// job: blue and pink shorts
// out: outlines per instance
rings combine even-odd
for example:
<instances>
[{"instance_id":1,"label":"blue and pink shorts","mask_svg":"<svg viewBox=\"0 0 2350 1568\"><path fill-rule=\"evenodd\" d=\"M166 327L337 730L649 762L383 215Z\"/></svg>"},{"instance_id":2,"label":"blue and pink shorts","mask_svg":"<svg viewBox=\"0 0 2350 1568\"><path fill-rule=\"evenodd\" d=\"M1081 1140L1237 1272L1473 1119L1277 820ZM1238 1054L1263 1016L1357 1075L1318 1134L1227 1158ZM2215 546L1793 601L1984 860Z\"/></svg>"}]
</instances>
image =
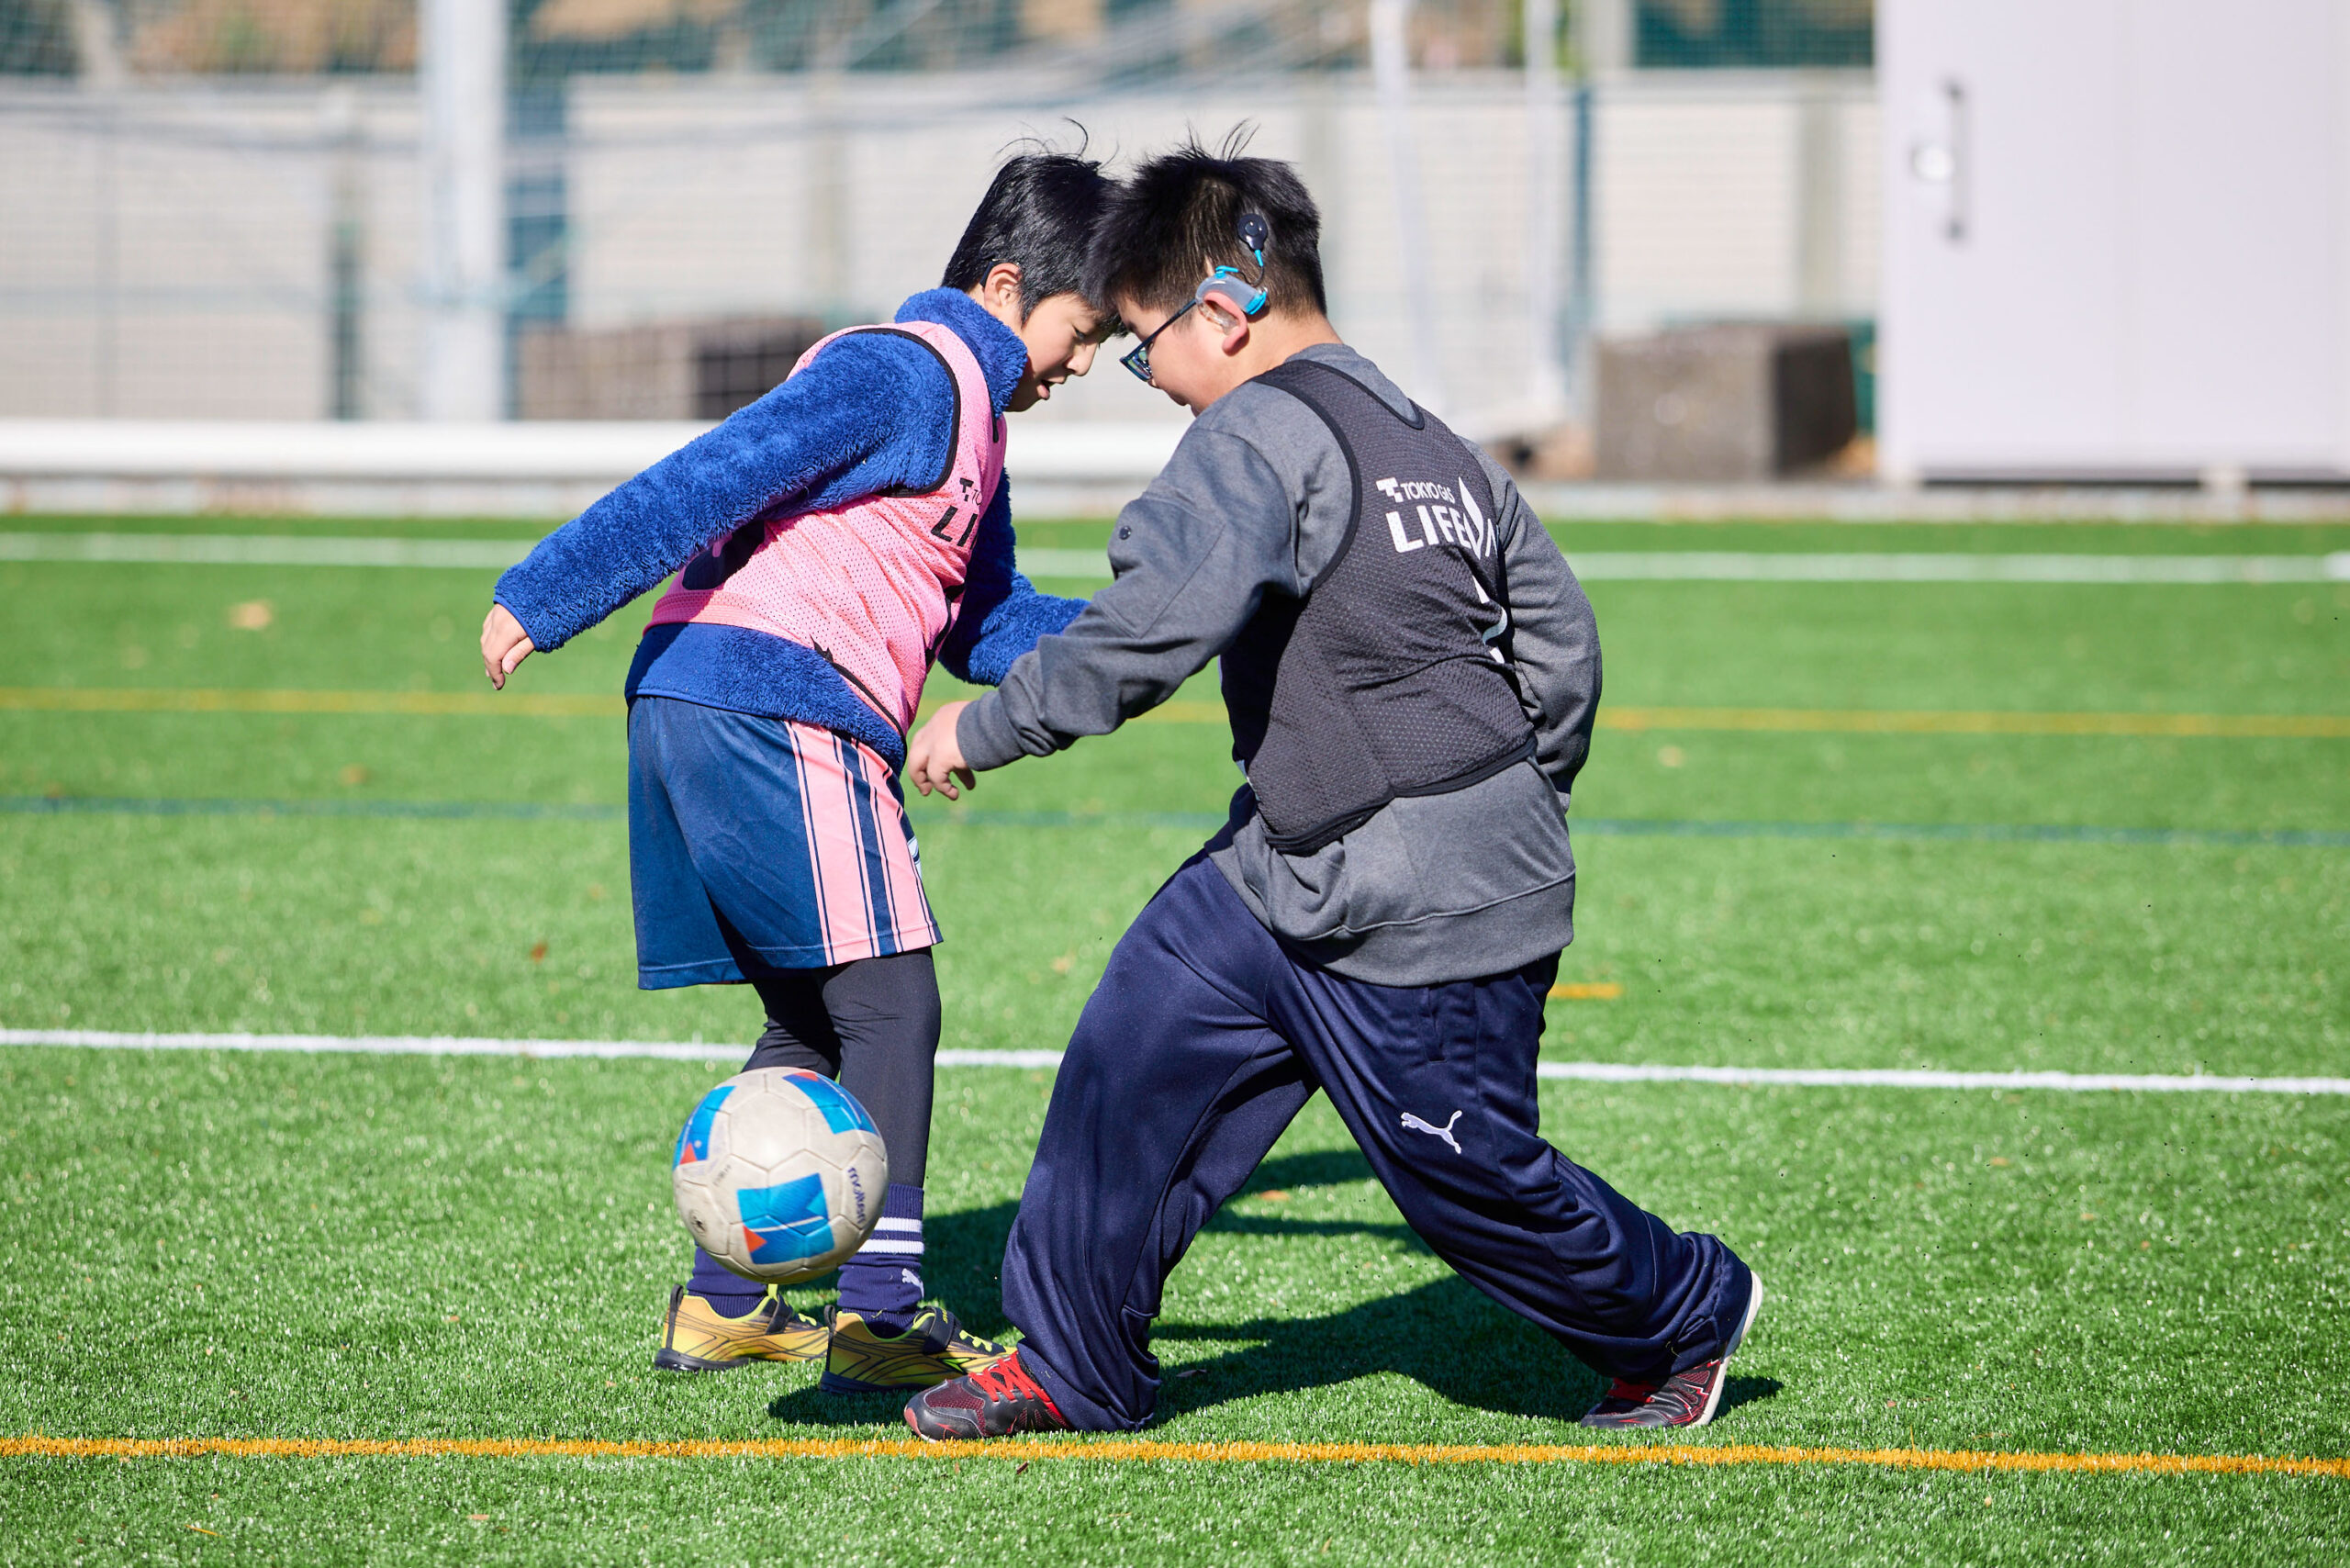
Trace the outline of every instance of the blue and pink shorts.
<instances>
[{"instance_id":1,"label":"blue and pink shorts","mask_svg":"<svg viewBox=\"0 0 2350 1568\"><path fill-rule=\"evenodd\" d=\"M940 936L923 889L917 846L895 773L870 747L826 728L644 695L632 703L629 721L631 868L642 989L738 982L780 971L820 968L932 946Z\"/></svg>"}]
</instances>

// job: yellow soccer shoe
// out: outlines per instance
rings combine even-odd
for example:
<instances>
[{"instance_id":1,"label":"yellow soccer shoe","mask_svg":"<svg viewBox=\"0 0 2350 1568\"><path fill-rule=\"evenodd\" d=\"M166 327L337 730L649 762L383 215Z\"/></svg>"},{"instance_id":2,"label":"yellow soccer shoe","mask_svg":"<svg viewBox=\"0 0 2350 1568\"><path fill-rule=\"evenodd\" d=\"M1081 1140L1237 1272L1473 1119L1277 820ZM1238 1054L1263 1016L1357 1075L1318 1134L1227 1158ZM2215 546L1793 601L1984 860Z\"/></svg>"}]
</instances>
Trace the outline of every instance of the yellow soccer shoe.
<instances>
[{"instance_id":1,"label":"yellow soccer shoe","mask_svg":"<svg viewBox=\"0 0 2350 1568\"><path fill-rule=\"evenodd\" d=\"M738 1317L722 1316L705 1298L674 1287L665 1318L661 1344L653 1361L657 1369L684 1372L732 1371L754 1361L795 1361L823 1356L830 1336L826 1326L798 1315L773 1288L752 1312Z\"/></svg>"},{"instance_id":2,"label":"yellow soccer shoe","mask_svg":"<svg viewBox=\"0 0 2350 1568\"><path fill-rule=\"evenodd\" d=\"M927 1388L990 1367L1013 1353L1009 1348L969 1334L949 1312L935 1308L923 1308L904 1332L891 1336L877 1330L857 1312L834 1308L828 1315L832 1335L822 1389L832 1394L865 1394Z\"/></svg>"}]
</instances>

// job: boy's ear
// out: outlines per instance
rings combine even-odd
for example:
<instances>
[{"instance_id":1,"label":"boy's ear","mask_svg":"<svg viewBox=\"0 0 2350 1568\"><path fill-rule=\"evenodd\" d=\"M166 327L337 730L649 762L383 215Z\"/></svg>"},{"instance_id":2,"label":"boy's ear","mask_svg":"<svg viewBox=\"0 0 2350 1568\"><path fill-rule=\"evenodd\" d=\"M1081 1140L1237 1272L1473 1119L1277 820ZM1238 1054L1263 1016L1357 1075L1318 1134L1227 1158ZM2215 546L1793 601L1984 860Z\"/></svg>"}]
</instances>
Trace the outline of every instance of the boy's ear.
<instances>
[{"instance_id":1,"label":"boy's ear","mask_svg":"<svg viewBox=\"0 0 2350 1568\"><path fill-rule=\"evenodd\" d=\"M1200 311L1212 326L1222 331L1221 352L1228 356L1237 353L1249 341L1251 324L1246 316L1221 308L1218 302L1210 300L1202 302Z\"/></svg>"},{"instance_id":2,"label":"boy's ear","mask_svg":"<svg viewBox=\"0 0 2350 1568\"><path fill-rule=\"evenodd\" d=\"M1015 262L998 262L990 267L974 292L979 296L979 302L1000 316L1007 309L1017 309L1021 300L1021 269Z\"/></svg>"}]
</instances>

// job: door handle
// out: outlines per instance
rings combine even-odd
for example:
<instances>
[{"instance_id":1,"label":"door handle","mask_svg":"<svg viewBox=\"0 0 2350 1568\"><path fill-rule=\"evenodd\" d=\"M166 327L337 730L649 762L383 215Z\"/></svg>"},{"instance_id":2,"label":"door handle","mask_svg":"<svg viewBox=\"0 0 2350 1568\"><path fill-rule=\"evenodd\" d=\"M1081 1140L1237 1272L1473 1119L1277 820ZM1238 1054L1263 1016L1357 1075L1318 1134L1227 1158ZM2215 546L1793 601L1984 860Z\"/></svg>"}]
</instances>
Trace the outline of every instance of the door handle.
<instances>
[{"instance_id":1,"label":"door handle","mask_svg":"<svg viewBox=\"0 0 2350 1568\"><path fill-rule=\"evenodd\" d=\"M1968 234L1970 213L1969 164L1969 99L1964 84L1955 78L1944 78L1938 94L1945 120L1940 139L1919 140L1909 150L1908 163L1911 176L1922 184L1943 187L1946 194L1942 230L1945 240L1953 244L1964 243Z\"/></svg>"}]
</instances>

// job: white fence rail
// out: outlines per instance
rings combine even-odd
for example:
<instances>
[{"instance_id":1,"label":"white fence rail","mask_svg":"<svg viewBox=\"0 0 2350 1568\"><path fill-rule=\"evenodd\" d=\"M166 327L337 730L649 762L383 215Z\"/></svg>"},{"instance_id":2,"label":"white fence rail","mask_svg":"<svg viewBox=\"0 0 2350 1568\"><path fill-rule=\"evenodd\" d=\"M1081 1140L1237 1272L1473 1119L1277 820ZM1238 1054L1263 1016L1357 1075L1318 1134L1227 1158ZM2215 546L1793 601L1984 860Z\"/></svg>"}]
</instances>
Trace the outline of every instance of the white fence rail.
<instances>
[{"instance_id":1,"label":"white fence rail","mask_svg":"<svg viewBox=\"0 0 2350 1568\"><path fill-rule=\"evenodd\" d=\"M577 513L610 487L708 428L696 422L499 422L0 420L0 514L80 513L515 517L547 522ZM1545 519L1802 519L1965 521L2079 518L2148 521L2334 521L2350 515L2350 490L2310 487L2211 490L2179 487L1906 487L1852 483L1746 486L1528 484L1527 498ZM1185 427L1179 421L1043 421L1027 415L1009 422L1007 469L1019 518L1106 517L1141 490L1164 462Z\"/></svg>"},{"instance_id":2,"label":"white fence rail","mask_svg":"<svg viewBox=\"0 0 2350 1568\"><path fill-rule=\"evenodd\" d=\"M565 517L709 428L688 421L427 423L415 421L75 420L0 420L0 512L252 512L315 515ZM1116 510L1163 465L1183 429L1182 423L1117 421L1040 423L1023 419L1008 425L1008 469L1023 515L1099 515Z\"/></svg>"}]
</instances>

